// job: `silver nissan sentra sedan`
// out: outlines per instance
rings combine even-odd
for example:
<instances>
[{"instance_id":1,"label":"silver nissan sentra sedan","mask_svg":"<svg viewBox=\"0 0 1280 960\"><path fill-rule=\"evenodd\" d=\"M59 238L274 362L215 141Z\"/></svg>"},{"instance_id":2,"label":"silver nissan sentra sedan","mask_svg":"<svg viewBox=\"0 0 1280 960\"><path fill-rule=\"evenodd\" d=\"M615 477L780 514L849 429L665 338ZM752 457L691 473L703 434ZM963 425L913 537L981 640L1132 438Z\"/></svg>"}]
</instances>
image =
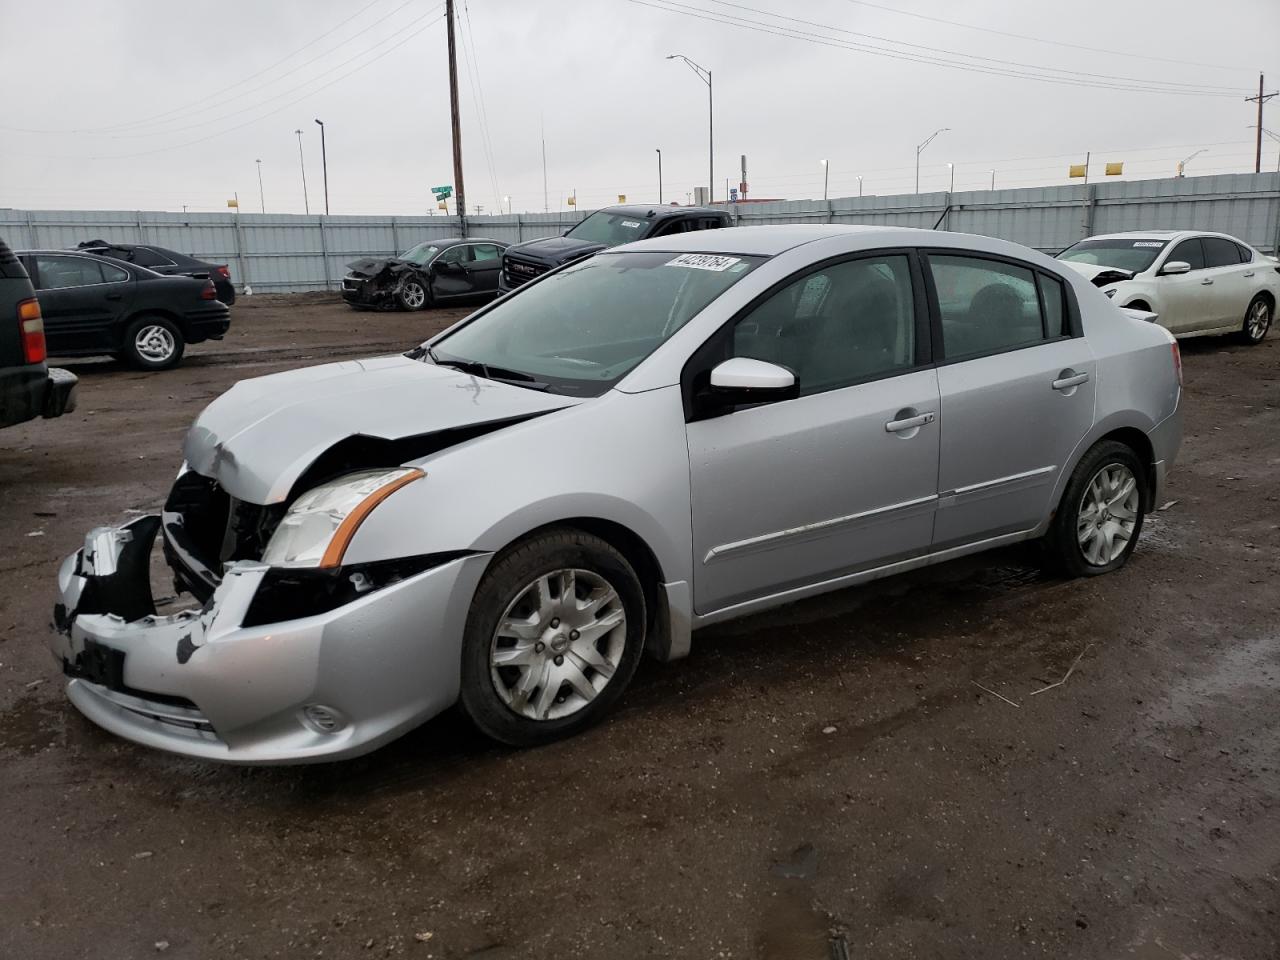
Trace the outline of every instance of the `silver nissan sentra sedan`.
<instances>
[{"instance_id":1,"label":"silver nissan sentra sedan","mask_svg":"<svg viewBox=\"0 0 1280 960\"><path fill-rule=\"evenodd\" d=\"M1030 249L991 238L903 229L797 225L728 229L657 238L612 249L549 274L480 310L406 355L333 363L241 382L208 406L186 436L183 464L160 514L93 530L61 567L53 649L74 705L98 725L140 743L199 758L257 764L335 760L371 751L457 702L483 732L509 744L532 745L574 733L599 718L618 700L644 654L666 661L687 655L695 627L1015 541L1042 540L1046 557L1069 576L1107 573L1126 563L1181 443L1179 348L1163 327L1125 315L1081 275ZM195 598L191 609L157 616L147 570L157 535L179 590Z\"/></svg>"}]
</instances>

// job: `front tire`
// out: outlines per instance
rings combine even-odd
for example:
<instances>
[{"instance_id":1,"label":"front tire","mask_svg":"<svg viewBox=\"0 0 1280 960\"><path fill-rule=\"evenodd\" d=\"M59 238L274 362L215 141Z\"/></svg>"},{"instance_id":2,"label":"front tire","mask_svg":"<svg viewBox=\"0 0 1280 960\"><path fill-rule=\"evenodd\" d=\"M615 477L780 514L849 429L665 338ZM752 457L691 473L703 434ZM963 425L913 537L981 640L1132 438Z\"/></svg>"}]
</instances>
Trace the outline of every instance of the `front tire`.
<instances>
[{"instance_id":1,"label":"front tire","mask_svg":"<svg viewBox=\"0 0 1280 960\"><path fill-rule=\"evenodd\" d=\"M172 368L180 362L185 349L185 340L180 330L171 320L161 316L150 315L139 317L129 325L125 332L122 355L128 363L138 369L156 371Z\"/></svg>"},{"instance_id":2,"label":"front tire","mask_svg":"<svg viewBox=\"0 0 1280 960\"><path fill-rule=\"evenodd\" d=\"M1073 472L1044 542L1051 565L1069 576L1093 576L1115 571L1125 564L1136 546L1145 517L1146 487L1144 466L1131 447L1116 441L1102 441L1089 450Z\"/></svg>"},{"instance_id":3,"label":"front tire","mask_svg":"<svg viewBox=\"0 0 1280 960\"><path fill-rule=\"evenodd\" d=\"M1249 345L1258 345L1265 339L1271 325L1273 312L1271 304L1263 295L1257 295L1250 303L1245 315L1239 336L1242 341Z\"/></svg>"},{"instance_id":4,"label":"front tire","mask_svg":"<svg viewBox=\"0 0 1280 960\"><path fill-rule=\"evenodd\" d=\"M416 311L424 309L429 303L429 294L425 282L420 276L414 274L405 278L401 283L397 291L397 301L401 308L407 311Z\"/></svg>"},{"instance_id":5,"label":"front tire","mask_svg":"<svg viewBox=\"0 0 1280 960\"><path fill-rule=\"evenodd\" d=\"M533 746L576 734L598 720L621 696L642 657L646 627L646 611L641 584L625 557L604 540L573 528L553 528L514 546L496 558L479 585L469 613L464 637L460 699L464 710L482 733L511 746Z\"/></svg>"}]
</instances>

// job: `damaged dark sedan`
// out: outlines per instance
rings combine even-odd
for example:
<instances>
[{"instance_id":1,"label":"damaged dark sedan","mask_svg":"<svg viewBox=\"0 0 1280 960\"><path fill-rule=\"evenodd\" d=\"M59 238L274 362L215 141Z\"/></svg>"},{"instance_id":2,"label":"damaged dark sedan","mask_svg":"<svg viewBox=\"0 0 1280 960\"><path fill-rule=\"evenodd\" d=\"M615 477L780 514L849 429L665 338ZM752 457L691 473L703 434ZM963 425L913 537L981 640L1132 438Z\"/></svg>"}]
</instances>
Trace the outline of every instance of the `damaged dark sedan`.
<instances>
[{"instance_id":1,"label":"damaged dark sedan","mask_svg":"<svg viewBox=\"0 0 1280 960\"><path fill-rule=\"evenodd\" d=\"M355 309L386 309L421 310L439 303L478 302L496 297L503 253L507 244L483 238L452 238L419 243L397 257L381 258L366 258L352 262L342 284L342 298Z\"/></svg>"}]
</instances>

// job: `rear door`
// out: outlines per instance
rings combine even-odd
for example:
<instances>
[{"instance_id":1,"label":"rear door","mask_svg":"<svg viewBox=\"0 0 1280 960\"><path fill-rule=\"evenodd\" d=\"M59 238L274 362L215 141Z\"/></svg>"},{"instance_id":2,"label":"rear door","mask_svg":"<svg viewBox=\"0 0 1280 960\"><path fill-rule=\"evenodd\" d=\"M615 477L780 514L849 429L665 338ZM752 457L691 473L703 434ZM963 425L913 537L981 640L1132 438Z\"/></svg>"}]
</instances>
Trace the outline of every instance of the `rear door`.
<instances>
[{"instance_id":1,"label":"rear door","mask_svg":"<svg viewBox=\"0 0 1280 960\"><path fill-rule=\"evenodd\" d=\"M116 348L115 324L132 298L133 284L131 276L124 268L91 258L56 254L36 254L31 257L35 270L33 278L44 319L49 353L108 351Z\"/></svg>"},{"instance_id":2,"label":"rear door","mask_svg":"<svg viewBox=\"0 0 1280 960\"><path fill-rule=\"evenodd\" d=\"M938 380L930 361L922 278L908 251L888 251L836 261L806 270L754 305L700 349L686 371L691 397L714 365L730 357L749 357L786 366L796 374L800 397L701 416L694 401L687 426L692 503L695 609L701 614L925 553L931 540L938 468Z\"/></svg>"},{"instance_id":3,"label":"rear door","mask_svg":"<svg viewBox=\"0 0 1280 960\"><path fill-rule=\"evenodd\" d=\"M941 403L938 496L932 549L941 550L1033 528L1050 513L1054 485L1076 447L1093 426L1096 362L1080 331L1078 316L1067 286L1054 276L1022 262L975 253L934 250L926 258L935 318L935 352L944 358L938 368Z\"/></svg>"},{"instance_id":4,"label":"rear door","mask_svg":"<svg viewBox=\"0 0 1280 960\"><path fill-rule=\"evenodd\" d=\"M1253 293L1253 283L1244 275L1250 271L1250 265L1241 263L1240 248L1232 241L1223 237L1206 236L1201 238L1206 266L1206 275L1213 280L1210 301L1213 305L1215 326L1241 325Z\"/></svg>"}]
</instances>

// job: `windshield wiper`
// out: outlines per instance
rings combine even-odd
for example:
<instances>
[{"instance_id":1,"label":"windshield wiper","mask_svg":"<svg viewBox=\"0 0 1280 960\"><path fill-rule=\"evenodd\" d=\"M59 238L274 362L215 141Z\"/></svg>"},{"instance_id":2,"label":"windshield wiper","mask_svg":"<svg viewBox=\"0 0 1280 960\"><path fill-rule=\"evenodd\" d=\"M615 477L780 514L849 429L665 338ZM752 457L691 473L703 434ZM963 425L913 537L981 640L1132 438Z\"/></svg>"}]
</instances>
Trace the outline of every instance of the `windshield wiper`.
<instances>
[{"instance_id":1,"label":"windshield wiper","mask_svg":"<svg viewBox=\"0 0 1280 960\"><path fill-rule=\"evenodd\" d=\"M426 353L436 365L451 368L492 380L536 390L550 390L550 384L539 380L525 373L484 363L480 361L460 358L440 358L432 348L428 346Z\"/></svg>"}]
</instances>

